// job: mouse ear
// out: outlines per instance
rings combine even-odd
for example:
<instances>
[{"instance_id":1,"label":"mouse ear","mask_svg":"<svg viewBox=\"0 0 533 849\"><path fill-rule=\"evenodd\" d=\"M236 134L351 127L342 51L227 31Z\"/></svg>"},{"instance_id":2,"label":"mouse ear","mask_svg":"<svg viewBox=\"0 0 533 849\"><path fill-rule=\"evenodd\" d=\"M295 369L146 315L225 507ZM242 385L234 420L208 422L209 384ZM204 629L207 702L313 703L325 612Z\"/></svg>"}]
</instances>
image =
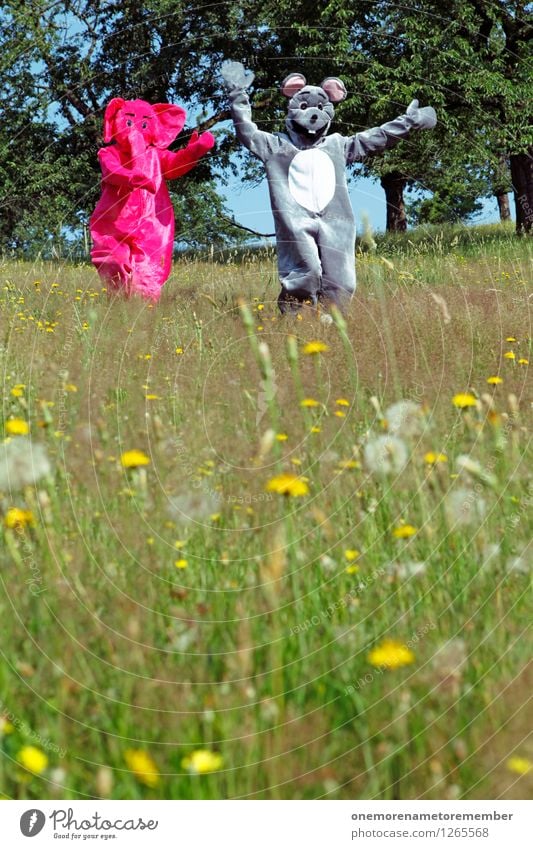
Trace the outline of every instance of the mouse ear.
<instances>
[{"instance_id":1,"label":"mouse ear","mask_svg":"<svg viewBox=\"0 0 533 849\"><path fill-rule=\"evenodd\" d=\"M343 82L339 78L328 77L319 85L326 93L332 103L336 103L345 99L347 95L347 91Z\"/></svg>"},{"instance_id":2,"label":"mouse ear","mask_svg":"<svg viewBox=\"0 0 533 849\"><path fill-rule=\"evenodd\" d=\"M306 85L306 79L301 73L292 73L284 79L281 85L281 93L290 98Z\"/></svg>"}]
</instances>

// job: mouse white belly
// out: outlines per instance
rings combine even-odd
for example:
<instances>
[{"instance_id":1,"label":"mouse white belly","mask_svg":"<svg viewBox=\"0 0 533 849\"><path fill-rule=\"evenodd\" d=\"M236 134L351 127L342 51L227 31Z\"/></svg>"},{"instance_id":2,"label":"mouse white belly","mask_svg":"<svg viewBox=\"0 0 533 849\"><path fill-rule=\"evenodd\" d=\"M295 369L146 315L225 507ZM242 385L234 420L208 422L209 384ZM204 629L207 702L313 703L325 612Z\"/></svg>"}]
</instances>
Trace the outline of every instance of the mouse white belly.
<instances>
[{"instance_id":1,"label":"mouse white belly","mask_svg":"<svg viewBox=\"0 0 533 849\"><path fill-rule=\"evenodd\" d=\"M330 156L321 150L314 148L306 150L299 151L290 163L288 174L288 186L291 195L298 204L309 211L316 213L322 212L332 200L335 194L336 185L334 164Z\"/></svg>"}]
</instances>

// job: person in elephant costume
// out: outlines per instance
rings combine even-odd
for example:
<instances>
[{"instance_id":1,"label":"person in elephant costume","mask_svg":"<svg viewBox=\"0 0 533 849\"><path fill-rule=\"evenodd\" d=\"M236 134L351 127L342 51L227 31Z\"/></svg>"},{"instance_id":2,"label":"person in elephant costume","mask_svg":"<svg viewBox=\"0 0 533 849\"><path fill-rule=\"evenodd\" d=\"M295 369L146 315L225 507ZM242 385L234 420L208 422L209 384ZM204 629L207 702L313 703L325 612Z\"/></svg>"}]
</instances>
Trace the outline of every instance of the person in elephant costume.
<instances>
[{"instance_id":1,"label":"person in elephant costume","mask_svg":"<svg viewBox=\"0 0 533 849\"><path fill-rule=\"evenodd\" d=\"M253 83L254 75L239 62L228 60L222 64L221 73L230 101L230 109L237 136L241 143L265 164L274 219L281 291L278 302L282 312L297 310L304 303L316 304L320 302L344 308L355 290L355 221L347 190L346 165L391 147L414 129L432 129L437 122L433 107L420 108L414 99L403 115L383 125L346 137L337 133L327 136L334 114L334 106L348 95L341 79L327 78L318 86L308 84L301 73L292 73L281 83L281 92L289 99L285 133L271 133L260 130L252 120L250 101L246 89Z\"/></svg>"},{"instance_id":2,"label":"person in elephant costume","mask_svg":"<svg viewBox=\"0 0 533 849\"><path fill-rule=\"evenodd\" d=\"M174 235L174 213L166 181L184 176L213 147L215 140L211 133L193 133L187 147L176 152L167 150L185 124L186 112L182 107L167 103L150 104L143 100L127 100L117 97L108 102L104 117L104 141L111 144L97 151L102 173L102 194L90 219L90 230L93 243L92 261L110 292L119 291L126 295L138 294L148 300L157 301L171 270Z\"/></svg>"}]
</instances>

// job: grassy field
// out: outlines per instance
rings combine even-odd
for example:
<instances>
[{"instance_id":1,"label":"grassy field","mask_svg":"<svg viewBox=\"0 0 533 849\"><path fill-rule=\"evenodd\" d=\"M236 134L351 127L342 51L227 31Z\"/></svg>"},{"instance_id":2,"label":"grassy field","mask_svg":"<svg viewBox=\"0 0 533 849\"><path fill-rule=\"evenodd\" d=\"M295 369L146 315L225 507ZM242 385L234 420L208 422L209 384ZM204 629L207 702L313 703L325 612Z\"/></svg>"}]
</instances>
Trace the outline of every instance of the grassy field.
<instances>
[{"instance_id":1,"label":"grassy field","mask_svg":"<svg viewBox=\"0 0 533 849\"><path fill-rule=\"evenodd\" d=\"M2 630L0 669L0 792L6 798L363 798L368 799L525 798L533 793L533 748L526 716L533 681L528 643L532 482L527 453L532 423L526 385L530 349L531 240L516 240L508 230L491 228L379 241L377 253L358 256L358 290L345 320L327 321L310 310L297 318L279 317L273 252L178 260L159 306L108 299L90 265L2 262L0 293L2 401L0 469L0 615Z\"/></svg>"}]
</instances>

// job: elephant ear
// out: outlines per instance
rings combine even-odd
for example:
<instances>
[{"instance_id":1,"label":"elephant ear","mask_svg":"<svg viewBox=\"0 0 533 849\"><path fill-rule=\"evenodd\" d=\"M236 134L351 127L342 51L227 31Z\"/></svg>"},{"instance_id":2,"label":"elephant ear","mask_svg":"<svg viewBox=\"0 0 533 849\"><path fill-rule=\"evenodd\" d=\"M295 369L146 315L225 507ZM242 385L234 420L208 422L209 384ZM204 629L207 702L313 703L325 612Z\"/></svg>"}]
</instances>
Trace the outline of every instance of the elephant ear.
<instances>
[{"instance_id":1,"label":"elephant ear","mask_svg":"<svg viewBox=\"0 0 533 849\"><path fill-rule=\"evenodd\" d=\"M292 73L284 79L281 85L281 90L282 94L289 98L291 98L306 85L306 79L301 73Z\"/></svg>"},{"instance_id":2,"label":"elephant ear","mask_svg":"<svg viewBox=\"0 0 533 849\"><path fill-rule=\"evenodd\" d=\"M180 132L185 124L186 116L186 111L181 107L166 103L159 103L152 106L156 119L154 130L152 134L152 141L155 146L161 149L167 148Z\"/></svg>"},{"instance_id":3,"label":"elephant ear","mask_svg":"<svg viewBox=\"0 0 533 849\"><path fill-rule=\"evenodd\" d=\"M326 93L328 95L330 102L335 103L339 102L345 99L347 95L347 91L345 86L341 79L329 77L322 82L320 86Z\"/></svg>"},{"instance_id":4,"label":"elephant ear","mask_svg":"<svg viewBox=\"0 0 533 849\"><path fill-rule=\"evenodd\" d=\"M113 140L115 131L115 118L117 114L124 105L125 102L123 98L118 97L112 99L107 105L104 116L104 128L103 137L105 142L108 143Z\"/></svg>"}]
</instances>

